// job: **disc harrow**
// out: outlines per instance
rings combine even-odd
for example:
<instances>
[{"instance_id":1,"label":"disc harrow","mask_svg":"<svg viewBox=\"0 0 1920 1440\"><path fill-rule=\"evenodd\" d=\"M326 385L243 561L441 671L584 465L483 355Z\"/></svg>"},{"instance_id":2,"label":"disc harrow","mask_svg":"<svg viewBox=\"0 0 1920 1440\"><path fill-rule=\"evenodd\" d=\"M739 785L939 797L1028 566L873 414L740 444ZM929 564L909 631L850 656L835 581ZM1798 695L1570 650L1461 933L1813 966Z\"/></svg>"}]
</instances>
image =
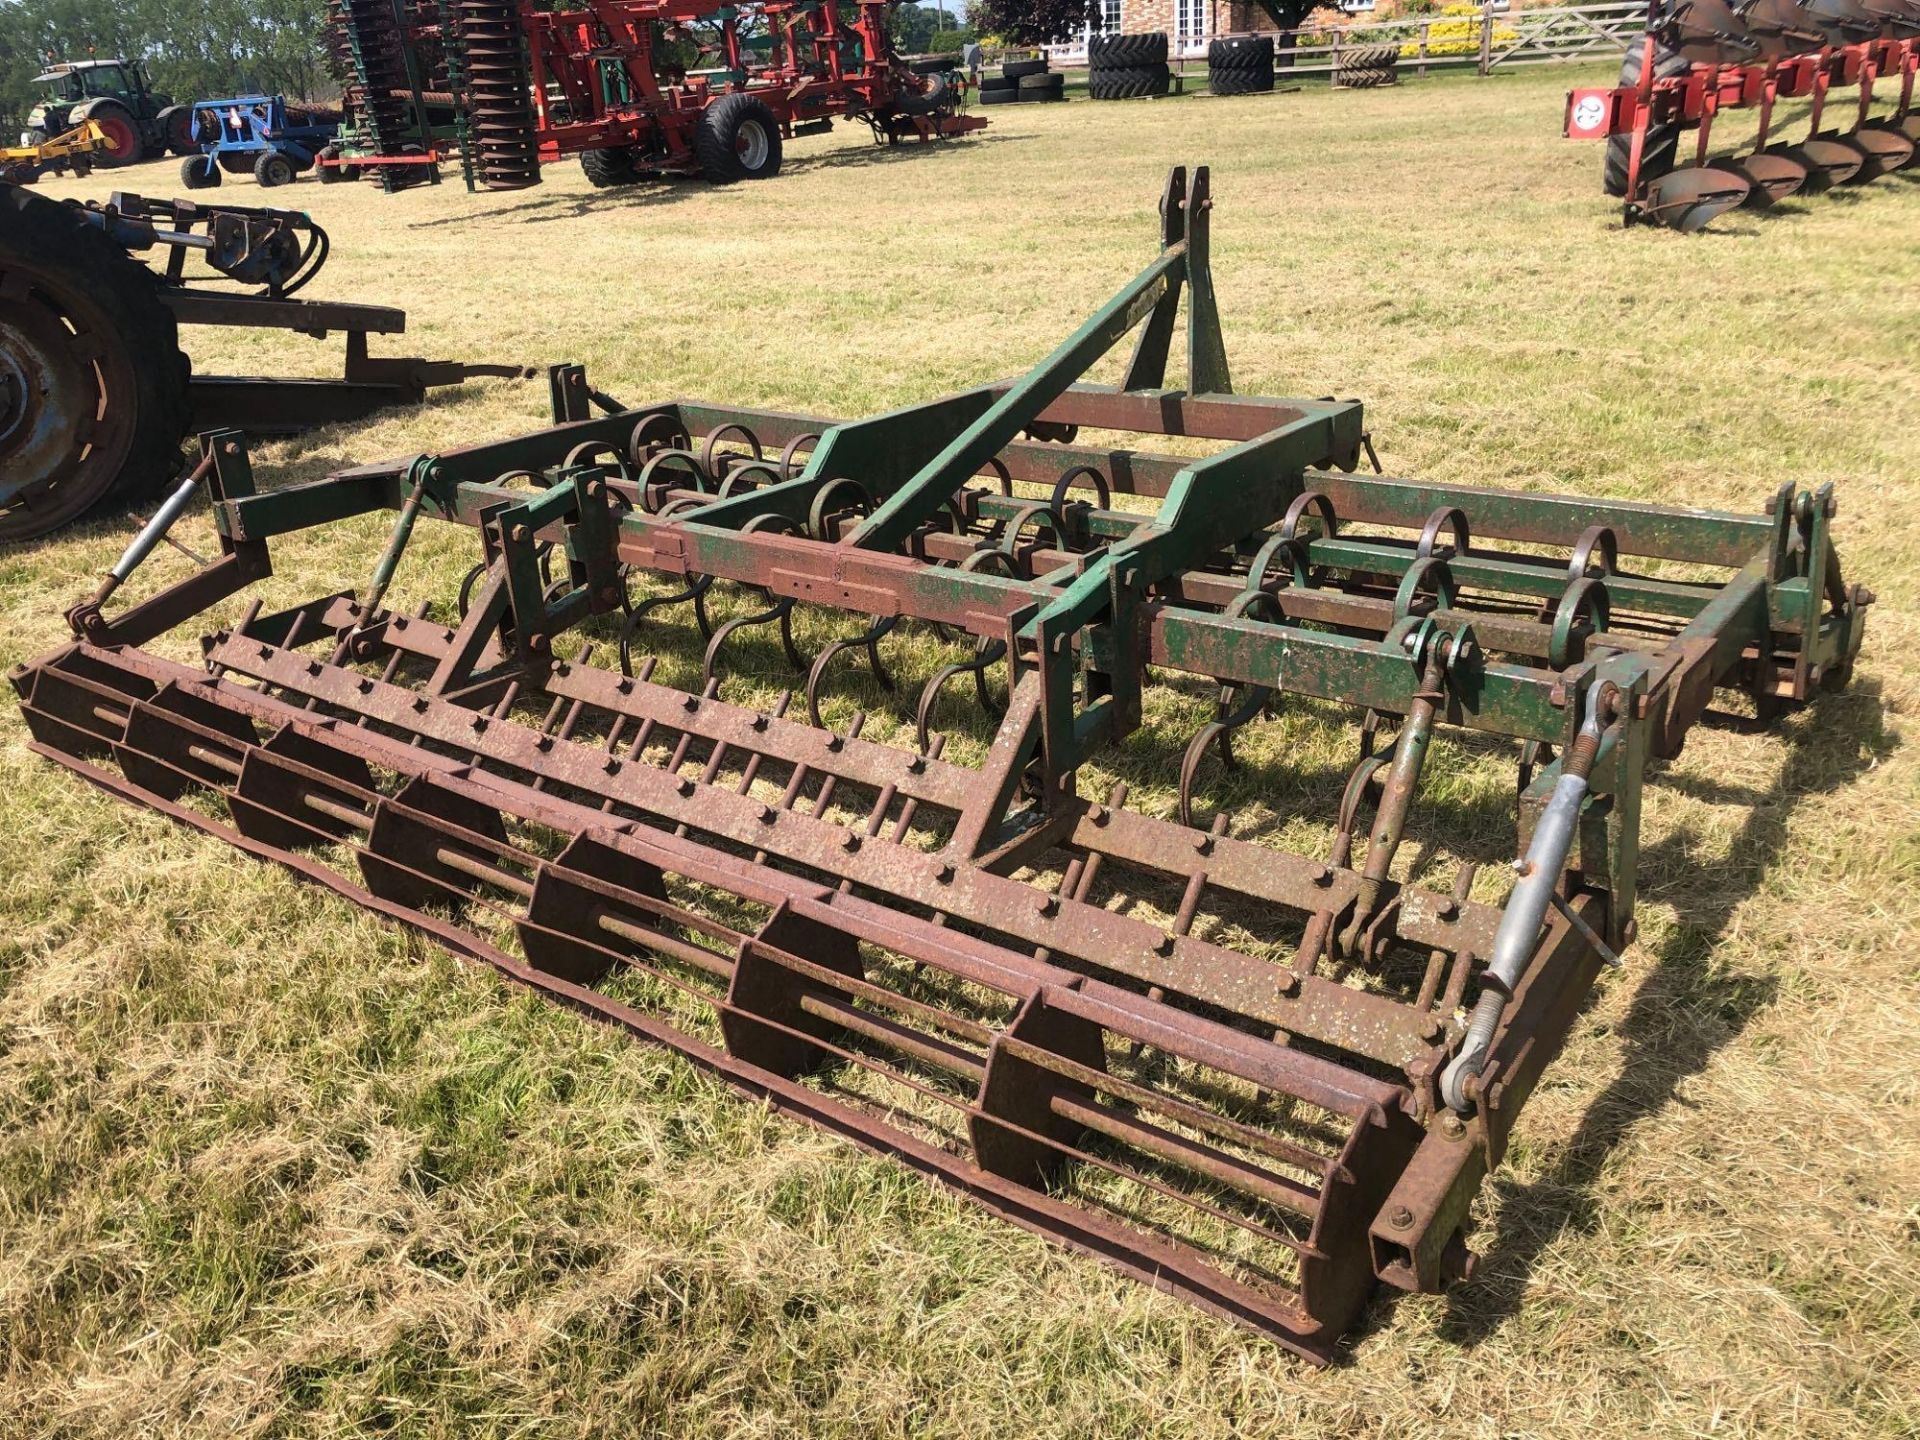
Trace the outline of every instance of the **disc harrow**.
<instances>
[{"instance_id":1,"label":"disc harrow","mask_svg":"<svg viewBox=\"0 0 1920 1440\"><path fill-rule=\"evenodd\" d=\"M1672 5L1652 0L1645 37L1627 58L1618 87L1574 90L1568 97L1564 133L1574 138L1607 140L1606 189L1623 200L1626 223L1652 223L1692 232L1740 205L1763 209L1796 193L1817 194L1838 185L1861 184L1912 164L1920 134L1920 115L1911 110L1916 72L1920 70L1920 0L1688 0ZM1710 156L1713 122L1721 110L1757 109L1759 132L1748 152ZM1776 139L1774 113L1780 101L1808 100L1807 135L1798 141ZM1850 129L1829 124L1829 102L1856 89ZM1889 114L1873 115L1880 81L1897 84L1897 99ZM1682 136L1688 127L1696 129L1693 164L1675 167Z\"/></svg>"},{"instance_id":2,"label":"disc harrow","mask_svg":"<svg viewBox=\"0 0 1920 1440\"><path fill-rule=\"evenodd\" d=\"M113 601L179 513L158 515L100 591L69 613L74 642L12 675L37 750L105 789L282 864L566 1004L674 1049L754 1095L951 1185L987 1209L1325 1362L1378 1284L1429 1292L1469 1273L1468 1210L1603 967L1632 941L1641 791L1650 761L1675 754L1719 693L1737 692L1764 717L1847 681L1870 595L1841 578L1830 491L1783 489L1756 515L1424 483L1359 472L1368 445L1359 402L1234 395L1210 280L1208 172L1170 178L1159 255L1030 374L860 421L675 401L629 408L556 366L550 429L263 489L236 433L205 435L202 466L221 551L208 567L123 609ZM1224 809L1195 822L1234 735L1292 708L1359 717L1359 746L1325 844L1291 854ZM276 537L383 510L393 527L361 587L208 628L197 667L143 647L266 579ZM1445 867L1428 861L1444 735L1471 733L1515 764L1517 842ZM1187 745L1176 802L1092 778L1104 756L1182 693L1218 696L1217 714ZM389 600L425 523L477 531L477 560L458 596L407 608ZM910 628L954 654L916 690L882 656ZM872 712L831 693L859 665L894 693ZM777 696L727 662L756 644L754 670L791 663L793 686ZM1137 331L1118 386L1084 383L1089 366ZM1184 298L1188 388L1165 384ZM1519 853L1510 890L1484 867Z\"/></svg>"}]
</instances>

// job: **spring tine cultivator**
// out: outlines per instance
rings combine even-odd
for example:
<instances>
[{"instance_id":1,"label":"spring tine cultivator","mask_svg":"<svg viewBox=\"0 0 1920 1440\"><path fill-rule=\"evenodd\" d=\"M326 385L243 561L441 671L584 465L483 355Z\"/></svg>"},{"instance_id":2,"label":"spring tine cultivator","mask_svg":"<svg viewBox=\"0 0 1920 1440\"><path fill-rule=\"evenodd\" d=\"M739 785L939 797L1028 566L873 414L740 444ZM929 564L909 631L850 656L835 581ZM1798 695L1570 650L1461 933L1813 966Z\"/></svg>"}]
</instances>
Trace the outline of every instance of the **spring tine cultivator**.
<instances>
[{"instance_id":1,"label":"spring tine cultivator","mask_svg":"<svg viewBox=\"0 0 1920 1440\"><path fill-rule=\"evenodd\" d=\"M1359 403L1233 395L1210 279L1208 171L1172 172L1158 256L1043 362L1020 378L852 422L680 401L624 408L559 366L549 430L262 489L233 433L203 441L221 555L195 576L109 614L108 589L71 612L73 643L12 675L37 750L104 788L276 861L565 1003L676 1049L751 1093L952 1185L992 1211L1324 1362L1376 1286L1432 1291L1468 1272L1467 1212L1602 967L1632 940L1641 790L1649 761L1674 754L1719 690L1744 694L1763 716L1847 681L1870 595L1842 579L1829 492L1780 491L1760 513L1736 514L1425 483L1354 473L1366 445ZM1289 854L1225 811L1187 823L1228 735L1286 707L1351 713L1362 741L1327 843ZM385 510L392 534L361 587L211 628L194 667L142 647L265 578L277 536ZM1429 887L1420 864L1451 730L1508 752L1520 783L1512 886L1479 885L1470 859ZM1217 717L1189 747L1177 808L1087 775L1169 685L1220 696ZM939 627L960 658L900 697L899 740L822 696L904 627ZM744 691L725 659L755 633L702 614L716 587L739 588L757 626L842 611L841 638L810 656L786 643L805 689ZM468 527L481 557L462 598L429 611L388 604L425 525ZM1000 715L967 760L930 723L971 685ZM699 626L706 670L678 689L653 641ZM1088 367L1137 333L1119 385L1085 383ZM1166 389L1170 351L1184 333L1190 387Z\"/></svg>"},{"instance_id":2,"label":"spring tine cultivator","mask_svg":"<svg viewBox=\"0 0 1920 1440\"><path fill-rule=\"evenodd\" d=\"M1916 71L1920 69L1920 0L1652 0L1646 33L1627 58L1618 87L1574 90L1568 98L1564 133L1573 138L1607 140L1605 179L1608 193L1623 198L1626 223L1654 223L1692 232L1742 203L1761 209L1797 193L1816 194L1840 184L1863 183L1911 164L1920 134L1920 115L1911 110ZM1709 157L1713 121L1722 110L1757 108L1760 131L1749 153ZM1809 100L1808 134L1799 141L1774 139L1774 112L1781 99ZM1684 130L1695 127L1693 164L1675 167ZM1884 116L1872 113L1890 89L1897 93L1893 110ZM1829 125L1832 112L1852 120L1845 130Z\"/></svg>"}]
</instances>

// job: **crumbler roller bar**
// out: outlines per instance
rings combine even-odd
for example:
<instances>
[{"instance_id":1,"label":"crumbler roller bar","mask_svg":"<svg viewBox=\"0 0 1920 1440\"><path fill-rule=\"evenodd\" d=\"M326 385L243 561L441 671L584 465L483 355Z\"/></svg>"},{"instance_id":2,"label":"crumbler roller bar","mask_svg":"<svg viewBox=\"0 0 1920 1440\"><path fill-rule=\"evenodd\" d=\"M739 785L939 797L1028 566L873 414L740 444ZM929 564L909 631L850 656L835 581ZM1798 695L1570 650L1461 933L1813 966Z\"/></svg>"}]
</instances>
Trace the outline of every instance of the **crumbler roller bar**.
<instances>
[{"instance_id":1,"label":"crumbler roller bar","mask_svg":"<svg viewBox=\"0 0 1920 1440\"><path fill-rule=\"evenodd\" d=\"M1324 1362L1380 1282L1430 1292L1468 1273L1467 1212L1601 969L1631 941L1642 782L1649 760L1673 755L1719 691L1745 695L1763 718L1847 682L1870 594L1842 580L1829 495L1784 489L1751 516L1424 483L1354 473L1369 448L1357 402L1233 396L1208 268L1208 174L1171 175L1159 256L1029 375L863 420L839 421L683 402L624 408L559 366L551 429L275 489L257 488L237 431L204 436L204 463L92 600L70 611L75 642L12 675L37 750L104 788L276 861L553 997L681 1052L750 1093L939 1179L1003 1216ZM1236 728L1295 704L1362 717L1360 750L1323 853L1293 854L1191 816ZM1516 880L1500 904L1478 897L1470 862L1437 889L1410 879L1408 832L1444 730L1474 731L1518 766ZM388 510L392 536L362 587L211 630L196 666L141 648L266 578L275 536ZM1128 807L1123 787L1083 794L1082 769L1142 725L1143 696L1183 675L1220 687L1218 716L1188 744L1175 817ZM935 626L959 657L932 676L900 745L820 723L824 681L879 648L899 625ZM204 570L109 616L108 601L204 479L222 551ZM479 555L457 602L402 612L385 599L425 521L472 527ZM773 705L729 700L725 657L774 626L805 682ZM931 726L958 683L995 707L1005 706L979 766L957 764ZM648 632L678 617L704 637L704 676L683 690L642 649ZM846 612L842 638L806 657L790 625L797 606ZM1081 383L1100 355L1139 332L1118 386ZM1190 388L1163 388L1184 294ZM714 629L716 586L755 602ZM1134 437L1176 437L1199 457L1135 447Z\"/></svg>"}]
</instances>

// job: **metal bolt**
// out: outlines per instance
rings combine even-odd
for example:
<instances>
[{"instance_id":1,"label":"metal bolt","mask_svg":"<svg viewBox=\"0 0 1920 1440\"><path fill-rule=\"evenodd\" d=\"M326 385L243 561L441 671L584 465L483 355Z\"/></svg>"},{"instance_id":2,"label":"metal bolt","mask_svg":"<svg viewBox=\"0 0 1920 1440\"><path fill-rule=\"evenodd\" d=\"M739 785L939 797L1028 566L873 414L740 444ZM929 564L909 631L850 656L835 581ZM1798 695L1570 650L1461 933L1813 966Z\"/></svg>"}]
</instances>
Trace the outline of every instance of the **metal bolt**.
<instances>
[{"instance_id":1,"label":"metal bolt","mask_svg":"<svg viewBox=\"0 0 1920 1440\"><path fill-rule=\"evenodd\" d=\"M425 713L429 707L429 702L424 696L416 696L412 702L412 707L416 713Z\"/></svg>"},{"instance_id":2,"label":"metal bolt","mask_svg":"<svg viewBox=\"0 0 1920 1440\"><path fill-rule=\"evenodd\" d=\"M524 543L530 541L532 537L532 532L525 524L513 526L510 537L515 541Z\"/></svg>"},{"instance_id":3,"label":"metal bolt","mask_svg":"<svg viewBox=\"0 0 1920 1440\"><path fill-rule=\"evenodd\" d=\"M1449 1138L1458 1138L1464 1133L1465 1125L1459 1115L1450 1109L1442 1113L1439 1123L1441 1132Z\"/></svg>"},{"instance_id":4,"label":"metal bolt","mask_svg":"<svg viewBox=\"0 0 1920 1440\"><path fill-rule=\"evenodd\" d=\"M909 759L907 768L910 773L917 774L924 772L926 768L926 756L916 754Z\"/></svg>"},{"instance_id":5,"label":"metal bolt","mask_svg":"<svg viewBox=\"0 0 1920 1440\"><path fill-rule=\"evenodd\" d=\"M1389 1217L1389 1222L1392 1227L1398 1229L1406 1229L1412 1226L1414 1217L1410 1209L1403 1205L1394 1207Z\"/></svg>"},{"instance_id":6,"label":"metal bolt","mask_svg":"<svg viewBox=\"0 0 1920 1440\"><path fill-rule=\"evenodd\" d=\"M764 713L757 712L751 717L750 726L756 732L767 730L770 722L770 717Z\"/></svg>"},{"instance_id":7,"label":"metal bolt","mask_svg":"<svg viewBox=\"0 0 1920 1440\"><path fill-rule=\"evenodd\" d=\"M635 681L630 677L623 677L616 685L617 692L624 695L633 693Z\"/></svg>"},{"instance_id":8,"label":"metal bolt","mask_svg":"<svg viewBox=\"0 0 1920 1440\"><path fill-rule=\"evenodd\" d=\"M608 757L604 766L606 772L610 775L618 773L623 763L616 757Z\"/></svg>"},{"instance_id":9,"label":"metal bolt","mask_svg":"<svg viewBox=\"0 0 1920 1440\"><path fill-rule=\"evenodd\" d=\"M862 837L851 831L846 831L842 836L840 841L842 848L850 852L857 851L862 843Z\"/></svg>"},{"instance_id":10,"label":"metal bolt","mask_svg":"<svg viewBox=\"0 0 1920 1440\"><path fill-rule=\"evenodd\" d=\"M838 752L842 750L845 742L842 736L837 733L830 733L826 741L826 748L831 752Z\"/></svg>"},{"instance_id":11,"label":"metal bolt","mask_svg":"<svg viewBox=\"0 0 1920 1440\"><path fill-rule=\"evenodd\" d=\"M682 703L684 709L689 712L697 711L700 703L699 698L689 692L683 696Z\"/></svg>"},{"instance_id":12,"label":"metal bolt","mask_svg":"<svg viewBox=\"0 0 1920 1440\"><path fill-rule=\"evenodd\" d=\"M949 862L941 862L936 869L935 876L936 880L941 883L950 883L955 876L955 867Z\"/></svg>"},{"instance_id":13,"label":"metal bolt","mask_svg":"<svg viewBox=\"0 0 1920 1440\"><path fill-rule=\"evenodd\" d=\"M546 653L550 646L550 641L548 636L541 632L536 632L528 636L527 642L529 649L537 653Z\"/></svg>"},{"instance_id":14,"label":"metal bolt","mask_svg":"<svg viewBox=\"0 0 1920 1440\"><path fill-rule=\"evenodd\" d=\"M696 787L694 781L689 778L682 777L677 781L676 786L677 793L683 797L692 795Z\"/></svg>"},{"instance_id":15,"label":"metal bolt","mask_svg":"<svg viewBox=\"0 0 1920 1440\"><path fill-rule=\"evenodd\" d=\"M1208 835L1196 835L1193 840L1194 848L1199 854L1205 855L1210 853L1213 847L1213 838Z\"/></svg>"},{"instance_id":16,"label":"metal bolt","mask_svg":"<svg viewBox=\"0 0 1920 1440\"><path fill-rule=\"evenodd\" d=\"M1329 868L1323 864L1315 864L1310 869L1309 874L1312 881L1315 885L1324 887L1331 884L1332 874Z\"/></svg>"},{"instance_id":17,"label":"metal bolt","mask_svg":"<svg viewBox=\"0 0 1920 1440\"><path fill-rule=\"evenodd\" d=\"M1052 916L1058 911L1059 905L1057 897L1049 894L1043 894L1037 897L1036 909L1041 916Z\"/></svg>"},{"instance_id":18,"label":"metal bolt","mask_svg":"<svg viewBox=\"0 0 1920 1440\"><path fill-rule=\"evenodd\" d=\"M1173 954L1176 943L1176 937L1170 932L1164 932L1157 939L1154 945L1155 953L1165 956Z\"/></svg>"},{"instance_id":19,"label":"metal bolt","mask_svg":"<svg viewBox=\"0 0 1920 1440\"><path fill-rule=\"evenodd\" d=\"M1457 903L1450 897L1445 897L1439 900L1435 908L1436 915L1443 920L1448 920L1454 917L1458 909Z\"/></svg>"},{"instance_id":20,"label":"metal bolt","mask_svg":"<svg viewBox=\"0 0 1920 1440\"><path fill-rule=\"evenodd\" d=\"M487 728L488 720L486 716L482 715L476 715L472 718L471 727L475 732L482 732Z\"/></svg>"},{"instance_id":21,"label":"metal bolt","mask_svg":"<svg viewBox=\"0 0 1920 1440\"><path fill-rule=\"evenodd\" d=\"M772 805L762 802L757 809L757 818L766 823L774 822L776 812Z\"/></svg>"},{"instance_id":22,"label":"metal bolt","mask_svg":"<svg viewBox=\"0 0 1920 1440\"><path fill-rule=\"evenodd\" d=\"M1088 812L1090 818L1096 825L1104 825L1109 817L1109 812L1105 806L1097 803L1090 806Z\"/></svg>"}]
</instances>

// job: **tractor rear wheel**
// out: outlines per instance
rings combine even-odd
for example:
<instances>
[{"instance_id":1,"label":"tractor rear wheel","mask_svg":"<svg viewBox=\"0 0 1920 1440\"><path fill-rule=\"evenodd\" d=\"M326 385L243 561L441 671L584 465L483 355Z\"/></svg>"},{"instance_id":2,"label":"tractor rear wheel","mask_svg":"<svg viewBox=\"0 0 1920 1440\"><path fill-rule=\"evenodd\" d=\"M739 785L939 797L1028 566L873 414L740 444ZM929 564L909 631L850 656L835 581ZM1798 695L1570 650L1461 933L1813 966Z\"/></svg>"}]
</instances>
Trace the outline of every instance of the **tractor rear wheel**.
<instances>
[{"instance_id":1,"label":"tractor rear wheel","mask_svg":"<svg viewBox=\"0 0 1920 1440\"><path fill-rule=\"evenodd\" d=\"M96 163L105 168L118 168L136 163L143 158L145 149L140 132L131 114L118 104L107 104L95 107L87 117L97 124L105 137L107 148L95 155Z\"/></svg>"},{"instance_id":2,"label":"tractor rear wheel","mask_svg":"<svg viewBox=\"0 0 1920 1440\"><path fill-rule=\"evenodd\" d=\"M157 491L176 472L188 419L188 362L179 349L174 315L160 300L155 275L70 207L9 186L0 190L0 542L31 539L64 525L110 497L135 502Z\"/></svg>"},{"instance_id":3,"label":"tractor rear wheel","mask_svg":"<svg viewBox=\"0 0 1920 1440\"><path fill-rule=\"evenodd\" d=\"M198 152L199 147L193 135L193 107L189 105L171 105L159 111L154 120L156 131L163 138L166 149L176 156L188 157Z\"/></svg>"},{"instance_id":4,"label":"tractor rear wheel","mask_svg":"<svg viewBox=\"0 0 1920 1440\"><path fill-rule=\"evenodd\" d=\"M725 184L742 180L771 178L781 168L782 144L778 124L771 110L754 95L736 93L723 96L704 108L696 131L695 150L702 174L710 183Z\"/></svg>"}]
</instances>

